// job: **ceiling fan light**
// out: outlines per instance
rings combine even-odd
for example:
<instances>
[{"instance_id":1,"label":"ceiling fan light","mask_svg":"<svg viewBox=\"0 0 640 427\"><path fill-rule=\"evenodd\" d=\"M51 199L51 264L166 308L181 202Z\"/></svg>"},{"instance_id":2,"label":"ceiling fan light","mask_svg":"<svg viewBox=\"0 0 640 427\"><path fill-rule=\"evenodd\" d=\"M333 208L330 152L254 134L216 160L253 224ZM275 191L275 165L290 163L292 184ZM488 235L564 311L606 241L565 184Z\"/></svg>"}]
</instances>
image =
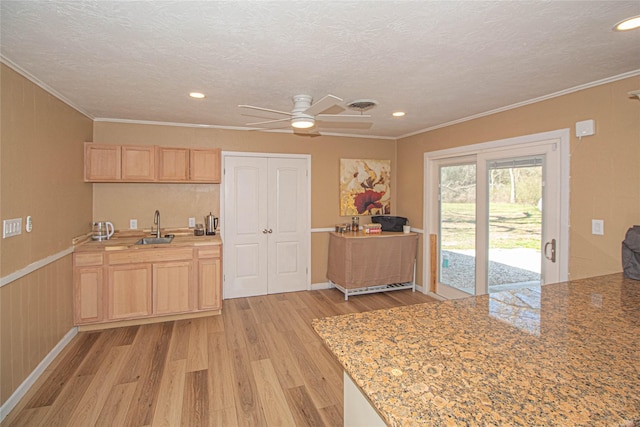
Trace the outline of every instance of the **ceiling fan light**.
<instances>
[{"instance_id":1,"label":"ceiling fan light","mask_svg":"<svg viewBox=\"0 0 640 427\"><path fill-rule=\"evenodd\" d=\"M625 31L640 28L640 15L630 18L626 19L618 23L614 26L614 30L617 31Z\"/></svg>"},{"instance_id":2,"label":"ceiling fan light","mask_svg":"<svg viewBox=\"0 0 640 427\"><path fill-rule=\"evenodd\" d=\"M314 122L312 119L306 118L302 117L304 118L292 118L291 123L292 127L299 129L306 129L310 128L314 126Z\"/></svg>"}]
</instances>

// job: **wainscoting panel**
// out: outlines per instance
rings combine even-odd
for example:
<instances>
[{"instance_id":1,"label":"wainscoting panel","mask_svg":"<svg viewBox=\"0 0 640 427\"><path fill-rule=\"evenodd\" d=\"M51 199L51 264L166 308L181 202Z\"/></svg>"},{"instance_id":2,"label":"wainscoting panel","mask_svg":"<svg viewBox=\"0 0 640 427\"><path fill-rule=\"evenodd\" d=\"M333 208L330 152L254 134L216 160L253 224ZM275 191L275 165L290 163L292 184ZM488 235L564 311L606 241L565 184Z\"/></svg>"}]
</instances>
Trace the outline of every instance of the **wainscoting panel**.
<instances>
[{"instance_id":1,"label":"wainscoting panel","mask_svg":"<svg viewBox=\"0 0 640 427\"><path fill-rule=\"evenodd\" d=\"M69 254L0 288L0 401L3 405L49 353L73 327L72 266L72 255Z\"/></svg>"}]
</instances>

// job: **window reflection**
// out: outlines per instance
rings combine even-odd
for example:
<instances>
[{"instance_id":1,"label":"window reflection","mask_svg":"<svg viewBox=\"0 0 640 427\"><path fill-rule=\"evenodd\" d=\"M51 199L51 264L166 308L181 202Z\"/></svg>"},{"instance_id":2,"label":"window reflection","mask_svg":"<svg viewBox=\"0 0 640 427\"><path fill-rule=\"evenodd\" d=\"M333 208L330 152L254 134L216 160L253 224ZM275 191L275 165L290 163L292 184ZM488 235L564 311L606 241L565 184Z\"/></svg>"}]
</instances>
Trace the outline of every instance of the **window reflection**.
<instances>
[{"instance_id":1,"label":"window reflection","mask_svg":"<svg viewBox=\"0 0 640 427\"><path fill-rule=\"evenodd\" d=\"M509 324L523 331L536 336L540 336L540 319L541 297L541 289L537 287L509 291L499 292L490 294L489 305L489 312L490 316Z\"/></svg>"}]
</instances>

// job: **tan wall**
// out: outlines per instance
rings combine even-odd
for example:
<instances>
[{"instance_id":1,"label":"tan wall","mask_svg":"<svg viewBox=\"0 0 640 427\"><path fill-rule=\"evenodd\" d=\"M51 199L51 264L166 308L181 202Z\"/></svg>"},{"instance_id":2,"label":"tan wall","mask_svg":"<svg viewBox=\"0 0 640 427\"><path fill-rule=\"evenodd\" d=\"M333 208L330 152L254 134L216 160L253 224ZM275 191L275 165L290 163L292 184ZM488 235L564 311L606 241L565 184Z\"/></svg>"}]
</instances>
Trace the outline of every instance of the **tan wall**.
<instances>
[{"instance_id":1,"label":"tan wall","mask_svg":"<svg viewBox=\"0 0 640 427\"><path fill-rule=\"evenodd\" d=\"M311 154L311 193L311 228L333 227L337 223L350 220L339 216L339 158L357 158L388 159L392 161L392 175L396 169L395 152L395 141L391 140L322 136L311 138L279 133L254 132L153 125L95 122L93 141L99 143L221 148L225 151L303 154ZM137 218L139 228L149 229L153 222L153 213L158 208L161 213L163 227L185 227L189 217L196 217L197 222L203 222L205 215L212 211L219 217L220 184L94 184L94 219L112 221L116 229L127 229L131 218ZM326 270L328 239L328 233L314 233L311 240L312 256L311 283L326 282ZM392 186L392 214L401 214L396 207L395 186ZM362 217L361 222L370 222L369 217Z\"/></svg>"},{"instance_id":2,"label":"tan wall","mask_svg":"<svg viewBox=\"0 0 640 427\"><path fill-rule=\"evenodd\" d=\"M0 240L0 274L4 277L33 263L69 248L73 237L85 232L91 219L92 186L82 181L83 141L91 139L93 122L4 65L1 65L1 131L0 210L2 219L33 217L33 232ZM66 257L0 288L0 347L0 397L2 404L72 326L72 303L71 256Z\"/></svg>"},{"instance_id":3,"label":"tan wall","mask_svg":"<svg viewBox=\"0 0 640 427\"><path fill-rule=\"evenodd\" d=\"M33 232L1 240L2 260L1 272L2 277L31 263L68 248L72 238L85 232L91 219L91 185L83 183L83 141L92 138L92 121L2 64L2 157L1 206L3 219L16 218L31 215L33 219Z\"/></svg>"},{"instance_id":4,"label":"tan wall","mask_svg":"<svg viewBox=\"0 0 640 427\"><path fill-rule=\"evenodd\" d=\"M567 128L571 129L570 230L570 249L569 272L572 279L601 275L621 271L620 246L627 228L640 222L640 101L629 97L627 92L640 89L640 77L633 77L566 95L523 107L398 140L398 163L401 167L398 174L398 209L408 215L412 224L423 226L423 153L448 148ZM578 141L575 137L575 122L588 119L595 119L596 134ZM591 219L603 219L605 234L601 236L591 235Z\"/></svg>"}]
</instances>

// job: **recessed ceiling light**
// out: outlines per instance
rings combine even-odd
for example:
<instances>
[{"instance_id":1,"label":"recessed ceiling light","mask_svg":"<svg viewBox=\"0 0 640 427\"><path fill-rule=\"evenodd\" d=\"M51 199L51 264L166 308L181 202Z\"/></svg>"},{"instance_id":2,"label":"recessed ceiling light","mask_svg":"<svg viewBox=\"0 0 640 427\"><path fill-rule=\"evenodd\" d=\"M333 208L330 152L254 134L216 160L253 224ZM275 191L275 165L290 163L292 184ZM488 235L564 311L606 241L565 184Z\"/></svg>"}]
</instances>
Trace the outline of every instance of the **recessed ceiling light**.
<instances>
[{"instance_id":1,"label":"recessed ceiling light","mask_svg":"<svg viewBox=\"0 0 640 427\"><path fill-rule=\"evenodd\" d=\"M391 114L395 117L401 117L405 115L405 112L399 111L395 112L394 112Z\"/></svg>"},{"instance_id":2,"label":"recessed ceiling light","mask_svg":"<svg viewBox=\"0 0 640 427\"><path fill-rule=\"evenodd\" d=\"M196 92L192 92L188 95L194 98L200 99L205 98L205 95L202 93Z\"/></svg>"},{"instance_id":3,"label":"recessed ceiling light","mask_svg":"<svg viewBox=\"0 0 640 427\"><path fill-rule=\"evenodd\" d=\"M617 31L625 31L639 28L640 26L640 15L630 18L626 19L618 23L614 26L614 30Z\"/></svg>"}]
</instances>

